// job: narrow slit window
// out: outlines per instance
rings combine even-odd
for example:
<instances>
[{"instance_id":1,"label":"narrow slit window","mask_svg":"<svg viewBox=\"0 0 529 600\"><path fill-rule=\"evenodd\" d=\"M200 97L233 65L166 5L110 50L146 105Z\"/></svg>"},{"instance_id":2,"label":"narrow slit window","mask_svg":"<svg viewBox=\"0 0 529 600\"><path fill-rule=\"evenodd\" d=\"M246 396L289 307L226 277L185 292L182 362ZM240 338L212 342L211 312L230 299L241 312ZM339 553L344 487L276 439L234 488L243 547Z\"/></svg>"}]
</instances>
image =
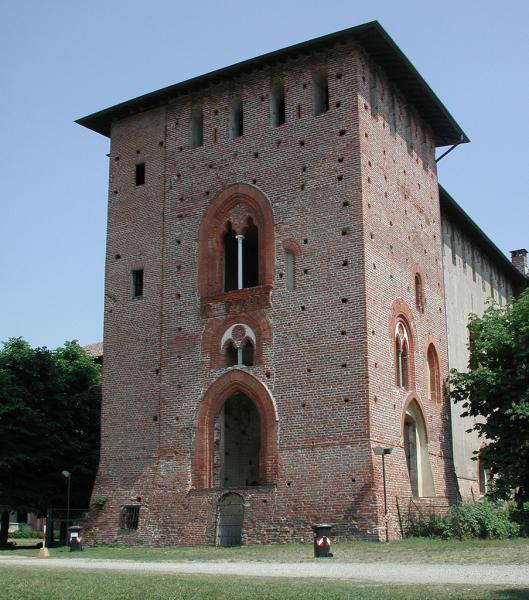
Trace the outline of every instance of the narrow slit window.
<instances>
[{"instance_id":1,"label":"narrow slit window","mask_svg":"<svg viewBox=\"0 0 529 600\"><path fill-rule=\"evenodd\" d=\"M373 70L370 74L369 81L370 106L371 115L376 117L378 109L377 102L377 79L376 74Z\"/></svg>"},{"instance_id":2,"label":"narrow slit window","mask_svg":"<svg viewBox=\"0 0 529 600\"><path fill-rule=\"evenodd\" d=\"M422 280L420 274L416 272L415 277L415 292L416 306L420 313L424 312L424 297Z\"/></svg>"},{"instance_id":3,"label":"narrow slit window","mask_svg":"<svg viewBox=\"0 0 529 600\"><path fill-rule=\"evenodd\" d=\"M329 110L329 100L328 77L326 72L321 71L313 74L313 111L315 116L325 113Z\"/></svg>"},{"instance_id":4,"label":"narrow slit window","mask_svg":"<svg viewBox=\"0 0 529 600\"><path fill-rule=\"evenodd\" d=\"M452 229L450 233L450 242L452 261L453 265L457 265L456 246L455 233L453 229Z\"/></svg>"},{"instance_id":5,"label":"narrow slit window","mask_svg":"<svg viewBox=\"0 0 529 600\"><path fill-rule=\"evenodd\" d=\"M397 104L396 99L394 94L392 94L392 97L390 111L390 131L392 135L395 135L397 130Z\"/></svg>"},{"instance_id":6,"label":"narrow slit window","mask_svg":"<svg viewBox=\"0 0 529 600\"><path fill-rule=\"evenodd\" d=\"M190 142L191 148L197 148L203 146L203 111L202 107L194 107L191 112Z\"/></svg>"},{"instance_id":7,"label":"narrow slit window","mask_svg":"<svg viewBox=\"0 0 529 600\"><path fill-rule=\"evenodd\" d=\"M136 186L140 186L145 184L145 173L146 175L145 163L140 163L135 165L135 184Z\"/></svg>"},{"instance_id":8,"label":"narrow slit window","mask_svg":"<svg viewBox=\"0 0 529 600\"><path fill-rule=\"evenodd\" d=\"M229 131L229 135L230 139L234 139L242 136L244 132L244 128L243 105L241 100L237 98L232 100L230 108Z\"/></svg>"},{"instance_id":9,"label":"narrow slit window","mask_svg":"<svg viewBox=\"0 0 529 600\"><path fill-rule=\"evenodd\" d=\"M139 299L143 297L144 272L142 269L132 271L132 295L133 299Z\"/></svg>"},{"instance_id":10,"label":"narrow slit window","mask_svg":"<svg viewBox=\"0 0 529 600\"><path fill-rule=\"evenodd\" d=\"M295 288L295 257L292 251L287 249L285 252L285 260L286 282L286 289L292 292Z\"/></svg>"},{"instance_id":11,"label":"narrow slit window","mask_svg":"<svg viewBox=\"0 0 529 600\"><path fill-rule=\"evenodd\" d=\"M282 125L286 122L285 109L285 97L284 86L281 84L277 84L272 88L271 95L271 104L270 108L271 112L271 123L272 127L277 127Z\"/></svg>"}]
</instances>

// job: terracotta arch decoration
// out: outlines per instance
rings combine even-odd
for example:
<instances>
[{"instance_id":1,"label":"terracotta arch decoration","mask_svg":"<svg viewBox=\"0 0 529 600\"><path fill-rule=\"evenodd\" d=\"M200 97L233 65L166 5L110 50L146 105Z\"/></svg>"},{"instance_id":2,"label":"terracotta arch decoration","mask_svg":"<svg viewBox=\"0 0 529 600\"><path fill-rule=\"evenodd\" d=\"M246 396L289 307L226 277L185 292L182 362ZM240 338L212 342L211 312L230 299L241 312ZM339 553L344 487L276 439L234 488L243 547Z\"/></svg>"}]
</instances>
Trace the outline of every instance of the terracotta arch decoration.
<instances>
[{"instance_id":1,"label":"terracotta arch decoration","mask_svg":"<svg viewBox=\"0 0 529 600\"><path fill-rule=\"evenodd\" d=\"M260 420L261 445L259 460L259 470L262 485L274 485L277 476L278 460L278 416L275 402L267 387L256 378L243 370L233 369L213 383L204 395L199 407L195 427L193 466L193 486L198 489L209 488L213 486L213 472L214 426L216 416L226 401L236 393L243 393L253 402L259 414Z\"/></svg>"},{"instance_id":2,"label":"terracotta arch decoration","mask_svg":"<svg viewBox=\"0 0 529 600\"><path fill-rule=\"evenodd\" d=\"M242 315L231 316L225 319L210 320L204 332L202 340L202 347L203 351L209 354L211 359L211 368L219 368L222 364L221 351L220 353L222 336L230 327L238 323L246 325L255 333L255 351L254 364L261 364L263 360L263 348L271 343L272 335L272 328L270 323L266 316L261 312L255 312Z\"/></svg>"},{"instance_id":3,"label":"terracotta arch decoration","mask_svg":"<svg viewBox=\"0 0 529 600\"><path fill-rule=\"evenodd\" d=\"M406 332L408 345L407 385L399 386L412 391L416 388L415 371L415 352L417 348L417 335L412 313L405 301L401 299L396 299L393 303L391 309L389 322L390 328L389 332L392 349L393 361L395 373L395 385L399 384L397 371L398 367L397 362L396 333L400 324Z\"/></svg>"},{"instance_id":4,"label":"terracotta arch decoration","mask_svg":"<svg viewBox=\"0 0 529 600\"><path fill-rule=\"evenodd\" d=\"M240 183L230 186L217 195L210 205L202 221L199 234L198 290L201 297L212 296L223 292L223 237L229 222L236 234L243 233L250 217L258 230L258 255L259 285L272 285L274 278L274 269L275 257L273 216L271 205L264 193L254 186L246 184Z\"/></svg>"}]
</instances>

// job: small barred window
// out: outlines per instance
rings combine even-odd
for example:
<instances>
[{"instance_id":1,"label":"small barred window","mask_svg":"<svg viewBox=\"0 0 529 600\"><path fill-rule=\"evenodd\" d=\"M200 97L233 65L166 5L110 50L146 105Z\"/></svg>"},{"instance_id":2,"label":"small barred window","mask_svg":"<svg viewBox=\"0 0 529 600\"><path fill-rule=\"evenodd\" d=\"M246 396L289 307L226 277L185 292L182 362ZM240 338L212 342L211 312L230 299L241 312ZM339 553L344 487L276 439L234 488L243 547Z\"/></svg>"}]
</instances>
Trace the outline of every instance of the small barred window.
<instances>
[{"instance_id":1,"label":"small barred window","mask_svg":"<svg viewBox=\"0 0 529 600\"><path fill-rule=\"evenodd\" d=\"M125 506L122 508L120 522L120 529L125 530L138 530L139 515L139 511L140 507L136 505L137 506Z\"/></svg>"}]
</instances>

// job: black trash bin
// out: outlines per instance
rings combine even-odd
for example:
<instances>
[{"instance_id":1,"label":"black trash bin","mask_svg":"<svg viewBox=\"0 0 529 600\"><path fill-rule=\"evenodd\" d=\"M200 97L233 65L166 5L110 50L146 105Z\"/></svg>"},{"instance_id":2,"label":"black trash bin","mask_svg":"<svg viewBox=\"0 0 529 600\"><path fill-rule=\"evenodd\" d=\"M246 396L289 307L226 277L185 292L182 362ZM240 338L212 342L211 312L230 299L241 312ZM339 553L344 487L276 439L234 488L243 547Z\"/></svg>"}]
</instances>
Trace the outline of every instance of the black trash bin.
<instances>
[{"instance_id":1,"label":"black trash bin","mask_svg":"<svg viewBox=\"0 0 529 600\"><path fill-rule=\"evenodd\" d=\"M68 528L68 544L70 548L70 552L77 551L83 551L82 538L82 533L83 527L78 525L74 525L69 527Z\"/></svg>"},{"instance_id":2,"label":"black trash bin","mask_svg":"<svg viewBox=\"0 0 529 600\"><path fill-rule=\"evenodd\" d=\"M331 550L331 537L330 537L332 526L331 524L316 524L312 526L314 534L314 555L316 558L321 557L333 557Z\"/></svg>"}]
</instances>

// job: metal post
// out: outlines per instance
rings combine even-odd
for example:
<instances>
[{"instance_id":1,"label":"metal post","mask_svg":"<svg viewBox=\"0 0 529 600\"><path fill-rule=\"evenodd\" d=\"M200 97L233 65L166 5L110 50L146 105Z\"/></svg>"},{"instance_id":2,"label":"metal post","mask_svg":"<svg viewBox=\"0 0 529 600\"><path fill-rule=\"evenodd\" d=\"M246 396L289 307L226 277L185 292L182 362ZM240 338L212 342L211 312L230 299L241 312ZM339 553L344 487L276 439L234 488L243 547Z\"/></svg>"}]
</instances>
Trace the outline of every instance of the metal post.
<instances>
[{"instance_id":1,"label":"metal post","mask_svg":"<svg viewBox=\"0 0 529 600\"><path fill-rule=\"evenodd\" d=\"M70 522L70 492L71 476L68 477L67 492L67 525L69 528Z\"/></svg>"},{"instance_id":2,"label":"metal post","mask_svg":"<svg viewBox=\"0 0 529 600\"><path fill-rule=\"evenodd\" d=\"M243 289L243 245L244 235L238 234L236 237L238 244L238 290Z\"/></svg>"},{"instance_id":3,"label":"metal post","mask_svg":"<svg viewBox=\"0 0 529 600\"><path fill-rule=\"evenodd\" d=\"M389 542L388 513L387 508L387 494L386 481L385 458L385 452L382 456L383 481L384 501L385 526L386 536L386 542Z\"/></svg>"},{"instance_id":4,"label":"metal post","mask_svg":"<svg viewBox=\"0 0 529 600\"><path fill-rule=\"evenodd\" d=\"M45 533L46 547L49 548L53 545L53 509L49 508L47 511L46 522L46 529Z\"/></svg>"},{"instance_id":5,"label":"metal post","mask_svg":"<svg viewBox=\"0 0 529 600\"><path fill-rule=\"evenodd\" d=\"M384 504L384 514L386 538L386 542L390 541L389 540L389 530L388 517L387 494L386 476L385 461L385 456L392 453L393 448L375 447L373 450L374 454L382 457L383 482Z\"/></svg>"},{"instance_id":6,"label":"metal post","mask_svg":"<svg viewBox=\"0 0 529 600\"><path fill-rule=\"evenodd\" d=\"M67 480L67 527L69 527L70 521L70 488L71 476L71 472L64 469L61 473Z\"/></svg>"}]
</instances>

